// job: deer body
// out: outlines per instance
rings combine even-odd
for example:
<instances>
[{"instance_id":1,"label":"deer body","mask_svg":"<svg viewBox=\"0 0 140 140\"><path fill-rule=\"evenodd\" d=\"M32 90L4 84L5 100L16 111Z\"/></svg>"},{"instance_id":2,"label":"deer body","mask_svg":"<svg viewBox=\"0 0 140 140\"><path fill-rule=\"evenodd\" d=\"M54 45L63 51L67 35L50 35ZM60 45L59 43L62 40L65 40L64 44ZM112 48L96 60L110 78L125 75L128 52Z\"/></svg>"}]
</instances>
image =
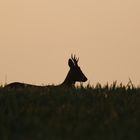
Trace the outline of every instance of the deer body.
<instances>
[{"instance_id":1,"label":"deer body","mask_svg":"<svg viewBox=\"0 0 140 140\"><path fill-rule=\"evenodd\" d=\"M78 65L79 58L77 59L75 55L73 56L72 54L71 57L68 61L68 66L69 64L70 69L63 83L59 85L56 86L72 87L74 86L76 82L83 82L87 81L87 79L85 75L83 73ZM7 88L19 88L34 87L50 87L48 86L40 86L34 85L23 83L18 82L15 82L11 83L5 86Z\"/></svg>"}]
</instances>

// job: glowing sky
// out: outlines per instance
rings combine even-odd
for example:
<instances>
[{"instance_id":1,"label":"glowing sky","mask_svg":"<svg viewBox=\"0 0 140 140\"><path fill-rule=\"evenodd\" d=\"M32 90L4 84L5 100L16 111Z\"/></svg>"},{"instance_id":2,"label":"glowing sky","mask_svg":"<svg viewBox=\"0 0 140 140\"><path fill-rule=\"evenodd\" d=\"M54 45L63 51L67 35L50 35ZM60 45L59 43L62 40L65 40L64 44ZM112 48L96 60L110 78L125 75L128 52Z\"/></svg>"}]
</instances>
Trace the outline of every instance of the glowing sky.
<instances>
[{"instance_id":1,"label":"glowing sky","mask_svg":"<svg viewBox=\"0 0 140 140\"><path fill-rule=\"evenodd\" d=\"M80 57L79 64L81 68L89 80L91 84L99 82L103 83L110 82L117 80L120 82L128 82L129 76L135 84L140 84L140 29L140 0L69 0L71 1L63 0L26 0L22 1L16 0L6 0L1 2L0 7L0 83L18 81L36 84L50 84L52 83L57 84L63 81L69 69L67 63L69 56L73 53Z\"/></svg>"}]
</instances>

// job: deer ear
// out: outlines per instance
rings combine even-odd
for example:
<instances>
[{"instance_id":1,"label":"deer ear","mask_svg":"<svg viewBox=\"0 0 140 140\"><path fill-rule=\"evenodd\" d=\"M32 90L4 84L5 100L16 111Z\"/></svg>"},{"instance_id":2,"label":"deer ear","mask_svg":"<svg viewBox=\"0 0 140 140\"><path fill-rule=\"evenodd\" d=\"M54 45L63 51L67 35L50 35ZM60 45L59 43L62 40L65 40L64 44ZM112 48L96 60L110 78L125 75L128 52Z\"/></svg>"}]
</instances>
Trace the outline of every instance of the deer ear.
<instances>
[{"instance_id":1,"label":"deer ear","mask_svg":"<svg viewBox=\"0 0 140 140\"><path fill-rule=\"evenodd\" d=\"M74 64L72 60L70 59L69 58L68 63L69 67L74 67Z\"/></svg>"}]
</instances>

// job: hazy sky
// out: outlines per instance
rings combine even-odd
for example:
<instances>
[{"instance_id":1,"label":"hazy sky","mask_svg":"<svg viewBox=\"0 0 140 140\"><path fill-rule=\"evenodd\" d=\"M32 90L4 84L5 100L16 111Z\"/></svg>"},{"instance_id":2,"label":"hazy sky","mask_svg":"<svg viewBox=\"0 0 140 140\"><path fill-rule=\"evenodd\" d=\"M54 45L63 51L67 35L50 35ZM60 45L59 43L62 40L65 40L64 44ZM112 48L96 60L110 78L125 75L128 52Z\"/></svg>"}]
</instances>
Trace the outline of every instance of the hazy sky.
<instances>
[{"instance_id":1,"label":"hazy sky","mask_svg":"<svg viewBox=\"0 0 140 140\"><path fill-rule=\"evenodd\" d=\"M63 81L69 69L67 63L69 56L73 53L80 57L79 64L92 85L98 82L104 83L116 80L120 82L128 82L129 76L136 85L140 84L140 6L140 0L69 0L71 1L63 0L25 0L21 1L17 0L2 0L0 6L0 83L18 81L36 84L50 84L52 83L57 84Z\"/></svg>"}]
</instances>

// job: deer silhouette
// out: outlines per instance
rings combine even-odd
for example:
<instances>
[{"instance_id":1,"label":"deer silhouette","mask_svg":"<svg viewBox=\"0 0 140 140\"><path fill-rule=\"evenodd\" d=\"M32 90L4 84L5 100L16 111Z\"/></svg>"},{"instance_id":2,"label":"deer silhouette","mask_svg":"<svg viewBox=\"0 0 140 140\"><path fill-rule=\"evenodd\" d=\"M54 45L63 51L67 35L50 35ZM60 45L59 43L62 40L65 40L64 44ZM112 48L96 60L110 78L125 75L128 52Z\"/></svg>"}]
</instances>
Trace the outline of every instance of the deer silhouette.
<instances>
[{"instance_id":1,"label":"deer silhouette","mask_svg":"<svg viewBox=\"0 0 140 140\"><path fill-rule=\"evenodd\" d=\"M83 73L78 65L79 58L75 58L77 57L75 55L71 55L71 57L68 61L68 66L69 64L70 69L64 81L64 82L59 85L56 85L56 87L60 86L65 87L74 87L75 83L78 82L86 82L87 80L87 78ZM34 85L23 83L18 82L15 82L11 83L5 86L7 88L19 88L34 87L51 87L49 86L40 86Z\"/></svg>"}]
</instances>

